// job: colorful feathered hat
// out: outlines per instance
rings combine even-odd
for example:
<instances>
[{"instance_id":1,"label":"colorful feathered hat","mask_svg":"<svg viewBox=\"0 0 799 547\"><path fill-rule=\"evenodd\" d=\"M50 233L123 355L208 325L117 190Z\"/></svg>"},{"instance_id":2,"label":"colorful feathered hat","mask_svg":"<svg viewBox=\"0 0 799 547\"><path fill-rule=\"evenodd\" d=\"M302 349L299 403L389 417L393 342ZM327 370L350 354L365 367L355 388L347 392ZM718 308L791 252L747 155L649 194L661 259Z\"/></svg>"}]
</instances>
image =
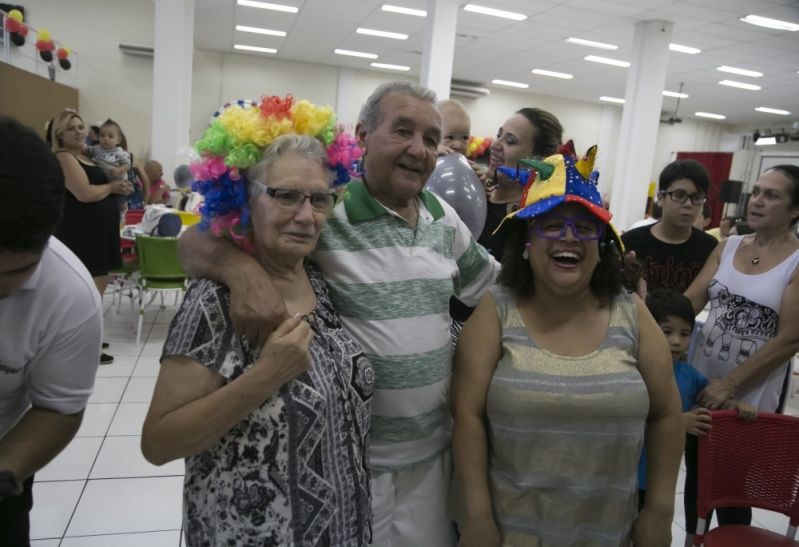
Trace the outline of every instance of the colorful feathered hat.
<instances>
[{"instance_id":1,"label":"colorful feathered hat","mask_svg":"<svg viewBox=\"0 0 799 547\"><path fill-rule=\"evenodd\" d=\"M354 136L336 124L336 116L330 106L317 106L306 100L296 101L290 94L283 98L276 96L262 97L261 101L239 100L227 103L214 113L204 134L194 147L200 158L190 166L195 179L191 189L203 195L204 201L200 208L201 218L200 229L210 229L214 235L228 237L245 250L252 251L250 218L246 188L246 170L260 161L267 146L278 137L288 134L308 135L318 139L325 147L333 186L344 184L357 174L355 166L362 153Z\"/></svg>"},{"instance_id":2,"label":"colorful feathered hat","mask_svg":"<svg viewBox=\"0 0 799 547\"><path fill-rule=\"evenodd\" d=\"M559 148L559 153L541 160L531 159L522 159L519 164L529 169L502 167L497 169L505 175L526 184L517 210L507 215L496 231L499 231L505 222L512 219L530 220L546 213L563 203L577 203L583 206L594 216L609 227L610 231L619 248L623 249L619 235L610 222L612 214L602 206L601 196L597 186L599 175L593 168L597 152L597 145L592 146L583 158L578 158L571 140Z\"/></svg>"}]
</instances>

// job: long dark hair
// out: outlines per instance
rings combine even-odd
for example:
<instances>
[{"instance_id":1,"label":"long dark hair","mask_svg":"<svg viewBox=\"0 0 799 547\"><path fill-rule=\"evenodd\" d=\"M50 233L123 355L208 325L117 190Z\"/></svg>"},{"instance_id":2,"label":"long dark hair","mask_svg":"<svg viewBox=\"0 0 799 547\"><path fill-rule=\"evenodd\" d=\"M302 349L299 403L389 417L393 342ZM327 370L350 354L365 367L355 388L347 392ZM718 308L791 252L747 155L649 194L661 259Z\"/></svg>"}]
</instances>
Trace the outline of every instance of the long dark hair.
<instances>
[{"instance_id":1,"label":"long dark hair","mask_svg":"<svg viewBox=\"0 0 799 547\"><path fill-rule=\"evenodd\" d=\"M590 290L604 305L608 305L622 290L634 291L641 273L624 264L620 250L610 230L606 230L603 239L598 241L600 261L596 267L590 281ZM513 290L518 298L525 298L533 295L535 290L535 280L529 261L521 255L528 241L528 222L514 219L506 221L512 224L507 228L508 234L502 258L502 268L497 282Z\"/></svg>"},{"instance_id":2,"label":"long dark hair","mask_svg":"<svg viewBox=\"0 0 799 547\"><path fill-rule=\"evenodd\" d=\"M558 150L562 143L563 132L563 128L557 117L549 112L538 108L522 108L515 113L523 115L536 130L533 139L533 148L531 152L532 156L543 158L557 153Z\"/></svg>"}]
</instances>

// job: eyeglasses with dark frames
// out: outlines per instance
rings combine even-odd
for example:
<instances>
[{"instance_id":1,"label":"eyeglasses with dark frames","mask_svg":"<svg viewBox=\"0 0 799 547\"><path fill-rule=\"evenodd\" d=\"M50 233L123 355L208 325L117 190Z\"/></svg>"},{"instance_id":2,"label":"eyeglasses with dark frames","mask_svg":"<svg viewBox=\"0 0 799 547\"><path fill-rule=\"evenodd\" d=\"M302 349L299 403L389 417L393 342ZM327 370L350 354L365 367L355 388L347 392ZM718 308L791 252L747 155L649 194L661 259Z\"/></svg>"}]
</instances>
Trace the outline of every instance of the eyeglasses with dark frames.
<instances>
[{"instance_id":1,"label":"eyeglasses with dark frames","mask_svg":"<svg viewBox=\"0 0 799 547\"><path fill-rule=\"evenodd\" d=\"M282 207L295 210L299 209L307 199L315 211L327 213L335 206L337 200L338 194L331 192L324 192L308 194L292 189L276 188L270 187L256 181L251 182L273 199Z\"/></svg>"},{"instance_id":2,"label":"eyeglasses with dark frames","mask_svg":"<svg viewBox=\"0 0 799 547\"><path fill-rule=\"evenodd\" d=\"M671 200L682 205L689 199L693 205L701 205L705 203L707 199L706 193L698 192L692 194L680 189L681 190L665 191L659 193L663 195L668 195Z\"/></svg>"}]
</instances>

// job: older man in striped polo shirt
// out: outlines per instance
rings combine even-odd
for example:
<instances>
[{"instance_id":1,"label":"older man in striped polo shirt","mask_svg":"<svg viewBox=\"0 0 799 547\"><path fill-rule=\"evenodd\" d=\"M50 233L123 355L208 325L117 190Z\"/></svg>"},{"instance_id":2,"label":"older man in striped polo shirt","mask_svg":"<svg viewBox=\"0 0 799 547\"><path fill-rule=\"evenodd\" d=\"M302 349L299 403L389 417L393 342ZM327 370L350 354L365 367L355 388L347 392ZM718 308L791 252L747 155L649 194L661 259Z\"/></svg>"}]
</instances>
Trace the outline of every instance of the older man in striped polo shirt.
<instances>
[{"instance_id":1,"label":"older man in striped polo shirt","mask_svg":"<svg viewBox=\"0 0 799 547\"><path fill-rule=\"evenodd\" d=\"M344 324L361 345L376 369L376 392L374 396L370 454L372 475L374 545L454 546L455 540L446 505L450 476L451 419L448 406L452 356L449 331L448 301L453 294L468 305L475 305L497 275L499 266L472 237L470 232L450 206L423 188L435 165L441 131L434 93L409 82L392 82L379 86L363 106L356 131L364 150L364 180L351 183L326 224L312 259L319 265L329 285L331 297ZM234 322L247 337L263 339L286 314L281 299L254 260L223 241L190 232L180 245L187 270L216 279L230 287Z\"/></svg>"}]
</instances>

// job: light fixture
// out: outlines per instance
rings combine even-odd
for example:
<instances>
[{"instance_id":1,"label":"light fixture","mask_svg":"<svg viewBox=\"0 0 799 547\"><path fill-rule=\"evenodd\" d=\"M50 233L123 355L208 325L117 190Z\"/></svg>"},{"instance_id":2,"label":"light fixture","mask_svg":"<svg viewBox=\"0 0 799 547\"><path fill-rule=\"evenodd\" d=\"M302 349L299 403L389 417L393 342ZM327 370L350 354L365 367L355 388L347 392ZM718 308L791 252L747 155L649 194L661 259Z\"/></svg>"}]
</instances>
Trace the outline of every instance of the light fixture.
<instances>
[{"instance_id":1,"label":"light fixture","mask_svg":"<svg viewBox=\"0 0 799 547\"><path fill-rule=\"evenodd\" d=\"M694 116L712 119L717 119L721 120L726 119L726 116L718 114L705 112L695 112Z\"/></svg>"},{"instance_id":2,"label":"light fixture","mask_svg":"<svg viewBox=\"0 0 799 547\"><path fill-rule=\"evenodd\" d=\"M571 74L553 71L542 69L537 69L537 68L530 71L534 74L551 77L563 79L572 79L573 75Z\"/></svg>"},{"instance_id":3,"label":"light fixture","mask_svg":"<svg viewBox=\"0 0 799 547\"><path fill-rule=\"evenodd\" d=\"M716 68L716 70L729 73L751 77L762 77L763 73L755 71L723 65Z\"/></svg>"},{"instance_id":4,"label":"light fixture","mask_svg":"<svg viewBox=\"0 0 799 547\"><path fill-rule=\"evenodd\" d=\"M607 96L603 96L599 97L600 102L601 101L612 103L620 104L624 104L625 103L625 99Z\"/></svg>"},{"instance_id":5,"label":"light fixture","mask_svg":"<svg viewBox=\"0 0 799 547\"><path fill-rule=\"evenodd\" d=\"M701 53L701 50L697 48L673 43L669 43L669 49L672 51L678 52L686 54L692 54L692 55Z\"/></svg>"},{"instance_id":6,"label":"light fixture","mask_svg":"<svg viewBox=\"0 0 799 547\"><path fill-rule=\"evenodd\" d=\"M416 9L399 6L395 5L387 4L383 4L381 7L382 10L388 12L414 16L421 17L426 17L427 13L425 10Z\"/></svg>"},{"instance_id":7,"label":"light fixture","mask_svg":"<svg viewBox=\"0 0 799 547\"><path fill-rule=\"evenodd\" d=\"M390 70L403 71L410 71L410 66L381 63L373 62L369 64L373 67Z\"/></svg>"},{"instance_id":8,"label":"light fixture","mask_svg":"<svg viewBox=\"0 0 799 547\"><path fill-rule=\"evenodd\" d=\"M602 49L611 50L617 50L619 46L611 44L595 41L572 37L568 37L565 41L575 44L580 45Z\"/></svg>"},{"instance_id":9,"label":"light fixture","mask_svg":"<svg viewBox=\"0 0 799 547\"><path fill-rule=\"evenodd\" d=\"M662 93L663 95L664 96L676 98L685 99L689 98L689 95L684 93L664 90Z\"/></svg>"},{"instance_id":10,"label":"light fixture","mask_svg":"<svg viewBox=\"0 0 799 547\"><path fill-rule=\"evenodd\" d=\"M508 87L521 88L525 89L529 88L529 84L518 82L499 79L493 79L492 82L494 84Z\"/></svg>"},{"instance_id":11,"label":"light fixture","mask_svg":"<svg viewBox=\"0 0 799 547\"><path fill-rule=\"evenodd\" d=\"M589 55L585 57L584 56L584 60L592 62L605 64L614 66L623 67L628 67L632 64L630 62L615 59L592 55Z\"/></svg>"},{"instance_id":12,"label":"light fixture","mask_svg":"<svg viewBox=\"0 0 799 547\"><path fill-rule=\"evenodd\" d=\"M289 13L296 13L300 10L296 7L253 0L237 0L237 4L241 6L258 8Z\"/></svg>"},{"instance_id":13,"label":"light fixture","mask_svg":"<svg viewBox=\"0 0 799 547\"><path fill-rule=\"evenodd\" d=\"M527 20L527 15L520 13L496 9L469 3L463 7L464 11L486 15L519 21Z\"/></svg>"},{"instance_id":14,"label":"light fixture","mask_svg":"<svg viewBox=\"0 0 799 547\"><path fill-rule=\"evenodd\" d=\"M745 17L740 18L740 21L754 25L767 28L778 30L795 31L799 31L799 24L789 22L755 15L748 15Z\"/></svg>"},{"instance_id":15,"label":"light fixture","mask_svg":"<svg viewBox=\"0 0 799 547\"><path fill-rule=\"evenodd\" d=\"M791 115L791 112L785 110L766 107L756 107L755 110L759 112L774 114L779 115Z\"/></svg>"},{"instance_id":16,"label":"light fixture","mask_svg":"<svg viewBox=\"0 0 799 547\"><path fill-rule=\"evenodd\" d=\"M242 25L236 25L234 30L238 31L258 34L274 36L285 37L287 32L281 31L262 28L246 26Z\"/></svg>"},{"instance_id":17,"label":"light fixture","mask_svg":"<svg viewBox=\"0 0 799 547\"><path fill-rule=\"evenodd\" d=\"M775 136L768 136L766 137L760 137L759 139L755 140L755 144L758 146L762 146L775 145L777 144L777 140Z\"/></svg>"},{"instance_id":18,"label":"light fixture","mask_svg":"<svg viewBox=\"0 0 799 547\"><path fill-rule=\"evenodd\" d=\"M755 91L763 89L757 85L740 82L729 80L723 80L718 82L721 85L743 89Z\"/></svg>"},{"instance_id":19,"label":"light fixture","mask_svg":"<svg viewBox=\"0 0 799 547\"><path fill-rule=\"evenodd\" d=\"M234 49L246 51L249 51L265 53L277 53L277 49L264 47L254 46L247 45L235 44Z\"/></svg>"},{"instance_id":20,"label":"light fixture","mask_svg":"<svg viewBox=\"0 0 799 547\"><path fill-rule=\"evenodd\" d=\"M408 39L408 35L400 33L385 31L360 27L356 28L356 33L359 34L393 39L404 40Z\"/></svg>"},{"instance_id":21,"label":"light fixture","mask_svg":"<svg viewBox=\"0 0 799 547\"><path fill-rule=\"evenodd\" d=\"M338 49L338 48L334 50L334 53L340 55L357 57L371 59L377 59L378 55L376 54L364 52L355 51L343 49Z\"/></svg>"}]
</instances>

